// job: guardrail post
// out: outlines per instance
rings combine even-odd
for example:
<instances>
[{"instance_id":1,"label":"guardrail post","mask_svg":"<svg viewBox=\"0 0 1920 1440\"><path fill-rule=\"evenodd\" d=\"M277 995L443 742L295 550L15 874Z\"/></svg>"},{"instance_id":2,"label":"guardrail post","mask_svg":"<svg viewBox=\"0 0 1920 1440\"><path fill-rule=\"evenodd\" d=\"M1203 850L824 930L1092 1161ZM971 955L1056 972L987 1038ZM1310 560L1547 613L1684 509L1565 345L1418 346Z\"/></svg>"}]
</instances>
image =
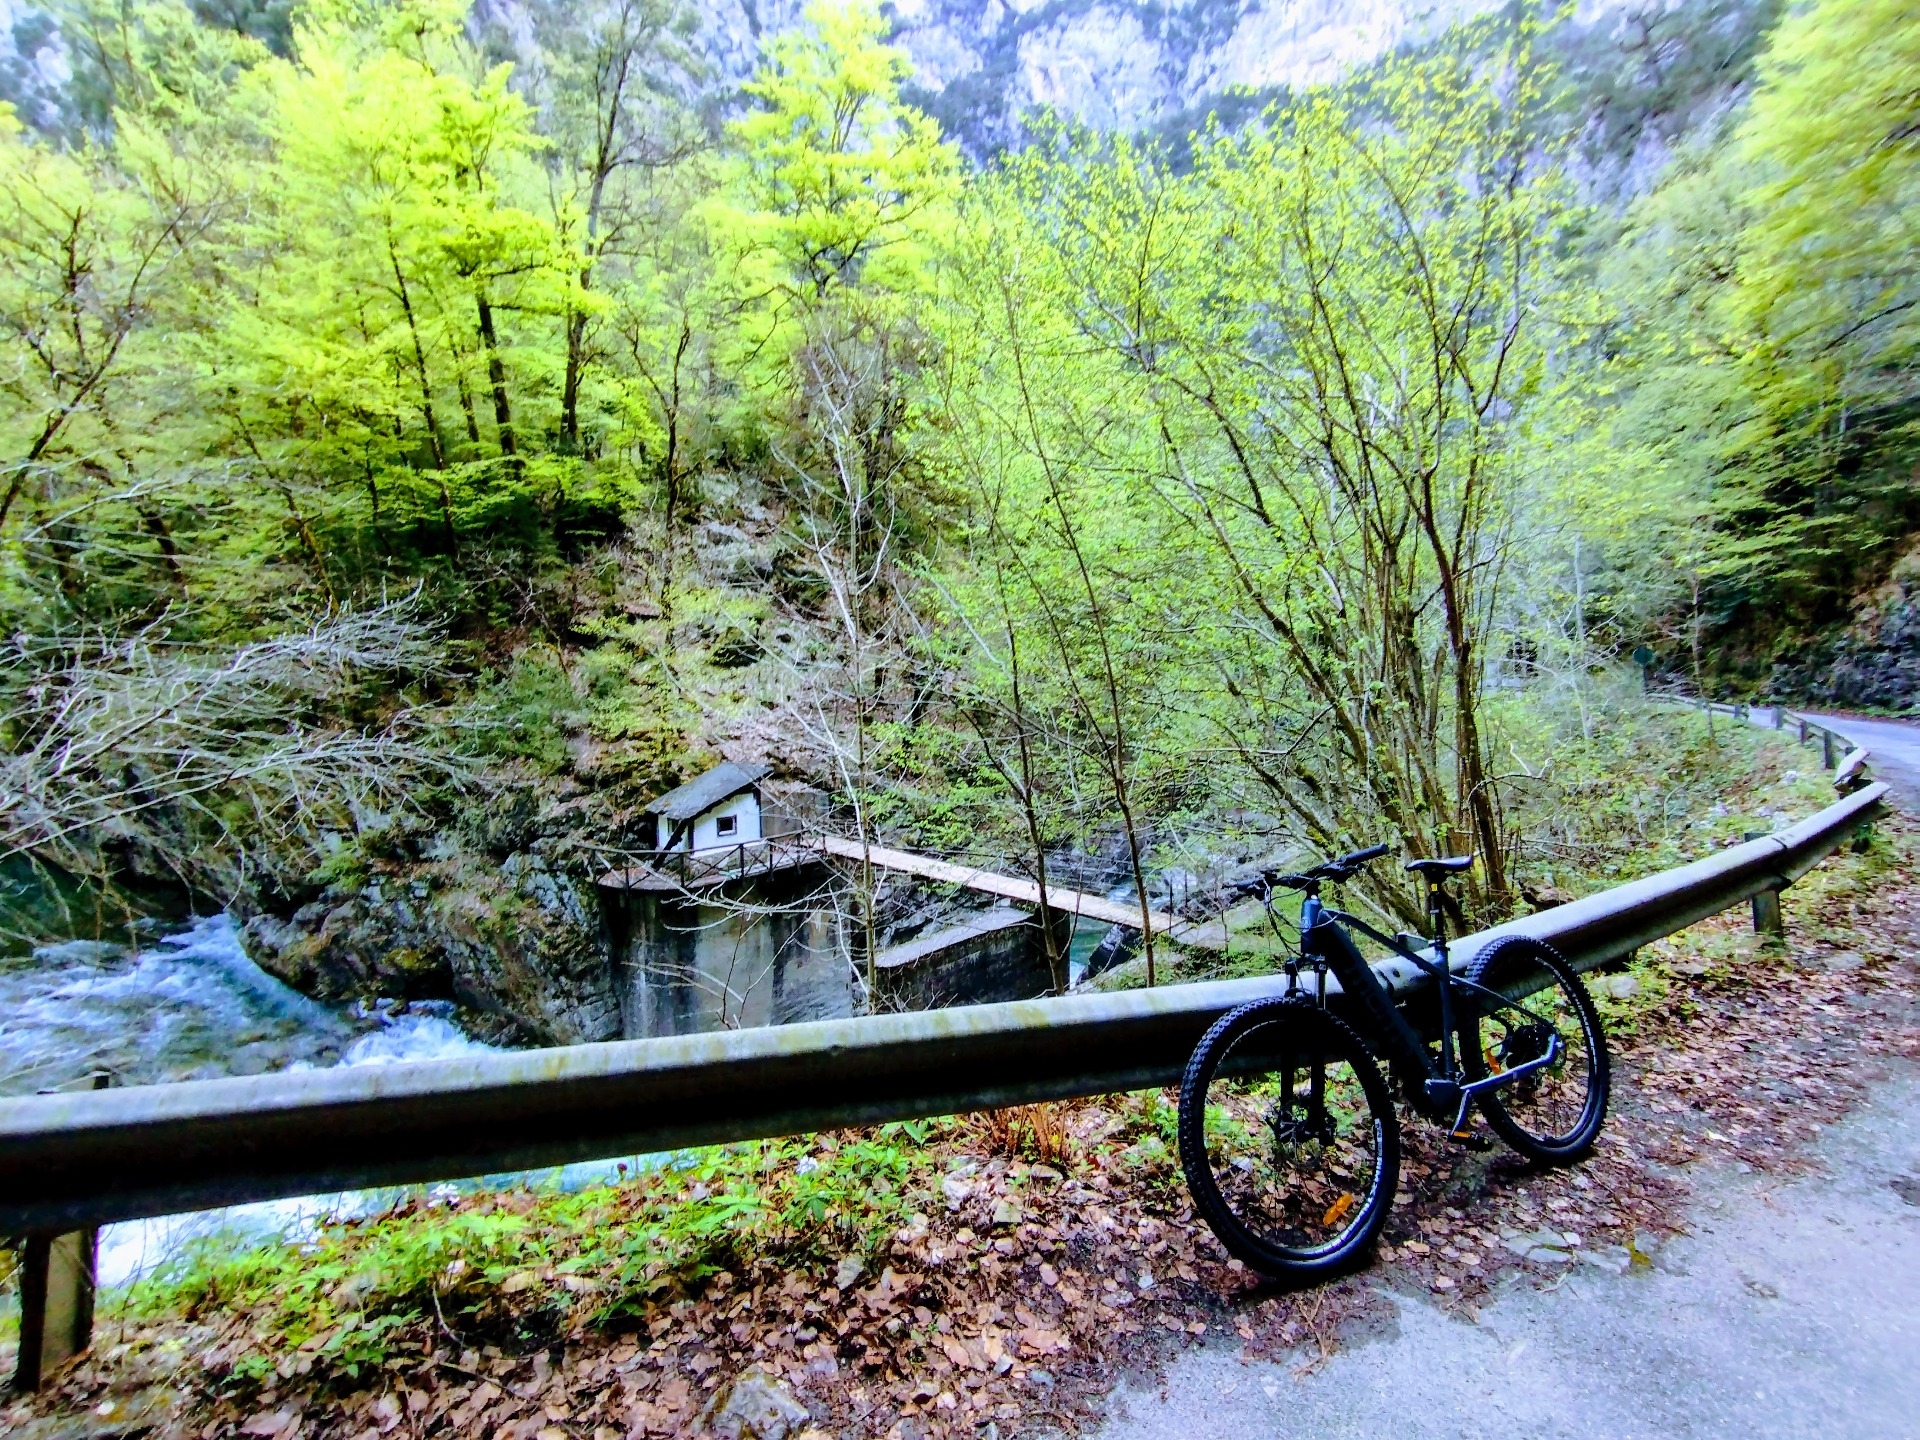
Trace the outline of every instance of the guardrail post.
<instances>
[{"instance_id":1,"label":"guardrail post","mask_svg":"<svg viewBox=\"0 0 1920 1440\"><path fill-rule=\"evenodd\" d=\"M1783 728L1784 714L1784 707L1775 703L1771 708L1771 728L1775 731L1779 731Z\"/></svg>"},{"instance_id":2,"label":"guardrail post","mask_svg":"<svg viewBox=\"0 0 1920 1440\"><path fill-rule=\"evenodd\" d=\"M1753 929L1756 934L1776 938L1784 936L1784 923L1781 905L1781 894L1778 888L1758 892L1752 897L1751 906ZM1764 838L1771 832L1759 831L1749 831L1743 833L1743 840L1748 841Z\"/></svg>"},{"instance_id":3,"label":"guardrail post","mask_svg":"<svg viewBox=\"0 0 1920 1440\"><path fill-rule=\"evenodd\" d=\"M1797 717L1798 743L1803 745L1807 743L1808 735L1808 724L1804 717Z\"/></svg>"},{"instance_id":4,"label":"guardrail post","mask_svg":"<svg viewBox=\"0 0 1920 1440\"><path fill-rule=\"evenodd\" d=\"M58 1367L89 1348L93 1316L97 1231L92 1229L53 1236L28 1235L20 1256L19 1294L21 1307L18 1356L13 1388L22 1393L34 1392Z\"/></svg>"},{"instance_id":5,"label":"guardrail post","mask_svg":"<svg viewBox=\"0 0 1920 1440\"><path fill-rule=\"evenodd\" d=\"M1834 749L1834 736L1832 731L1822 728L1820 732L1822 747L1822 764L1824 769L1831 770L1835 768L1836 760Z\"/></svg>"},{"instance_id":6,"label":"guardrail post","mask_svg":"<svg viewBox=\"0 0 1920 1440\"><path fill-rule=\"evenodd\" d=\"M20 1310L18 1348L13 1388L18 1393L34 1393L55 1370L90 1347L94 1307L98 1230L92 1228L60 1234L28 1234L19 1253L18 1286ZM85 1080L84 1088L103 1089L111 1085L111 1074L97 1071Z\"/></svg>"}]
</instances>

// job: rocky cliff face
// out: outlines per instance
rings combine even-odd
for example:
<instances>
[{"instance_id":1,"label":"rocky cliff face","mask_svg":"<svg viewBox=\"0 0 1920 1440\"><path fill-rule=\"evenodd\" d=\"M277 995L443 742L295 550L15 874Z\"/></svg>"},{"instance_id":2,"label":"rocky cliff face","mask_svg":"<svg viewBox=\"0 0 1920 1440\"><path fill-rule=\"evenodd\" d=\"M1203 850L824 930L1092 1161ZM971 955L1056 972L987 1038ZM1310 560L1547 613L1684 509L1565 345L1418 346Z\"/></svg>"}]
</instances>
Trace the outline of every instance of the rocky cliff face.
<instances>
[{"instance_id":1,"label":"rocky cliff face","mask_svg":"<svg viewBox=\"0 0 1920 1440\"><path fill-rule=\"evenodd\" d=\"M1775 665L1767 689L1774 695L1842 708L1920 714L1920 546L1914 547L1895 563L1886 582L1857 605L1853 624L1844 632L1819 642L1802 655Z\"/></svg>"},{"instance_id":2,"label":"rocky cliff face","mask_svg":"<svg viewBox=\"0 0 1920 1440\"><path fill-rule=\"evenodd\" d=\"M1243 98L1224 115L1282 91L1331 81L1399 46L1421 43L1460 21L1500 8L1500 0L882 0L882 8L915 70L906 93L977 161L1021 140L1024 117L1045 106L1101 129L1186 131L1230 94ZM1620 69L1590 99L1603 111L1619 99L1607 86L1650 90L1695 85L1716 97L1734 76L1713 71L1688 80L1687 61L1704 47L1720 62L1713 31L1731 34L1738 51L1755 15L1773 16L1781 0L1577 0L1573 29L1596 39L1602 69ZM43 0L0 0L0 93L31 125L70 132L76 122L68 57L56 20ZM700 0L698 46L710 61L714 98L722 103L755 70L769 37L804 23L805 0ZM534 24L525 0L473 0L472 25L494 54L529 61L536 51ZM271 43L287 42L285 9L268 5L246 22ZM1656 144L1641 168L1657 167L1667 150ZM1583 71L1595 56L1567 56L1570 71Z\"/></svg>"},{"instance_id":3,"label":"rocky cliff face","mask_svg":"<svg viewBox=\"0 0 1920 1440\"><path fill-rule=\"evenodd\" d=\"M604 815L582 815L578 797L526 783L497 792L479 821L433 834L396 838L393 855L362 875L341 879L291 912L259 909L245 920L241 941L255 963L298 990L327 1000L450 999L492 1019L481 1027L506 1038L565 1045L620 1037L622 1021L615 971L606 952L592 876L601 868L582 839L613 833Z\"/></svg>"},{"instance_id":4,"label":"rocky cliff face","mask_svg":"<svg viewBox=\"0 0 1920 1440\"><path fill-rule=\"evenodd\" d=\"M1050 106L1100 128L1147 129L1231 88L1266 90L1323 83L1405 41L1435 34L1453 22L1494 8L1498 0L891 0L883 7L895 26L894 38L914 63L913 98L978 157L1017 138L1022 113ZM799 23L805 0L722 0L704 7L706 48L727 75L742 78L753 69L764 37Z\"/></svg>"}]
</instances>

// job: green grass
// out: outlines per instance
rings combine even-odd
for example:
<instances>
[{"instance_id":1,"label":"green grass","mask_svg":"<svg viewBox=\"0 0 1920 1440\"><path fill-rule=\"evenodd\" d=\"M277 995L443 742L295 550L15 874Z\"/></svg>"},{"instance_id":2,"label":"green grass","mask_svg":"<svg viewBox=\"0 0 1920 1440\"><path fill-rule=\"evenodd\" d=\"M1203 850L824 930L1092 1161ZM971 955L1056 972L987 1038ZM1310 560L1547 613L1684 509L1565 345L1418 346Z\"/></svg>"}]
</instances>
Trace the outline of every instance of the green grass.
<instances>
[{"instance_id":1,"label":"green grass","mask_svg":"<svg viewBox=\"0 0 1920 1440\"><path fill-rule=\"evenodd\" d=\"M303 1243L240 1243L227 1236L204 1240L115 1299L126 1318L136 1321L247 1315L256 1341L229 1377L229 1386L260 1385L290 1355L299 1373L318 1371L352 1380L386 1362L396 1341L429 1321L449 1334L517 1347L538 1345L576 1325L608 1325L699 1291L710 1277L770 1255L797 1266L833 1265L848 1254L871 1259L928 1194L909 1185L928 1125L896 1123L860 1137L770 1141L695 1151L620 1183L573 1192L514 1190L448 1200L417 1194L381 1215L329 1225Z\"/></svg>"},{"instance_id":2,"label":"green grass","mask_svg":"<svg viewBox=\"0 0 1920 1440\"><path fill-rule=\"evenodd\" d=\"M1583 713L1565 703L1510 698L1499 709L1510 762L1508 820L1514 843L1514 872L1521 885L1579 895L1698 859L1752 831L1770 832L1781 819L1801 819L1838 799L1819 763L1819 750L1795 745L1791 732L1770 732L1752 724L1673 705L1647 703L1616 683L1597 688Z\"/></svg>"}]
</instances>

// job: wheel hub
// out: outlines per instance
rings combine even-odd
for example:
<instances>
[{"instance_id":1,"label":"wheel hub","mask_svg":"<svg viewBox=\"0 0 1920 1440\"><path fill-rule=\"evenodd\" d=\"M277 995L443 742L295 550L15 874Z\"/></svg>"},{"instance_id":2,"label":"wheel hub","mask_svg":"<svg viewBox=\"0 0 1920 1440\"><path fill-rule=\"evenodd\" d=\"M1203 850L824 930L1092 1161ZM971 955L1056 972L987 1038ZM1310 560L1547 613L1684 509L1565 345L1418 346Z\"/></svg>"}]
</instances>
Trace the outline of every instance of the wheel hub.
<instances>
[{"instance_id":1,"label":"wheel hub","mask_svg":"<svg viewBox=\"0 0 1920 1440\"><path fill-rule=\"evenodd\" d=\"M1276 1147L1281 1149L1312 1143L1331 1144L1335 1136L1331 1116L1323 1111L1317 1118L1310 1115L1276 1107L1267 1117L1267 1124L1273 1136Z\"/></svg>"}]
</instances>

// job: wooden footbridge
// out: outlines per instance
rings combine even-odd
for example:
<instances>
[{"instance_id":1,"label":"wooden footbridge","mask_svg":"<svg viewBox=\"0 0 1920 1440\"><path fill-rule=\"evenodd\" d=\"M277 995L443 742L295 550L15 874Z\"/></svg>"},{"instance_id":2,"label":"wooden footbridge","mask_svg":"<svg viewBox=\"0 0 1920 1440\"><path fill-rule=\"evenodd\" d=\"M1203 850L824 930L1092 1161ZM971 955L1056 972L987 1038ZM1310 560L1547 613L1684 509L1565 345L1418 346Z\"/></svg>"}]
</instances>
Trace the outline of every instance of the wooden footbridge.
<instances>
[{"instance_id":1,"label":"wooden footbridge","mask_svg":"<svg viewBox=\"0 0 1920 1440\"><path fill-rule=\"evenodd\" d=\"M1035 881L839 836L825 835L813 840L821 851L840 860L859 862L945 884L956 885L1018 903L1049 907L1053 910L1134 929L1142 928L1141 908L1078 891L1049 885L1044 892ZM1155 935L1191 931L1196 927L1167 912L1148 910L1145 915Z\"/></svg>"},{"instance_id":2,"label":"wooden footbridge","mask_svg":"<svg viewBox=\"0 0 1920 1440\"><path fill-rule=\"evenodd\" d=\"M643 856L643 863L609 872L598 882L605 887L629 890L696 890L734 880L832 859L865 864L942 884L958 886L1018 904L1047 907L1056 912L1137 930L1143 928L1141 907L1052 884L1043 891L1036 881L946 859L878 845L839 835L787 833L698 851L667 851ZM1216 950L1227 948L1227 928L1221 921L1194 922L1162 910L1149 910L1145 914L1154 935L1185 945Z\"/></svg>"}]
</instances>

